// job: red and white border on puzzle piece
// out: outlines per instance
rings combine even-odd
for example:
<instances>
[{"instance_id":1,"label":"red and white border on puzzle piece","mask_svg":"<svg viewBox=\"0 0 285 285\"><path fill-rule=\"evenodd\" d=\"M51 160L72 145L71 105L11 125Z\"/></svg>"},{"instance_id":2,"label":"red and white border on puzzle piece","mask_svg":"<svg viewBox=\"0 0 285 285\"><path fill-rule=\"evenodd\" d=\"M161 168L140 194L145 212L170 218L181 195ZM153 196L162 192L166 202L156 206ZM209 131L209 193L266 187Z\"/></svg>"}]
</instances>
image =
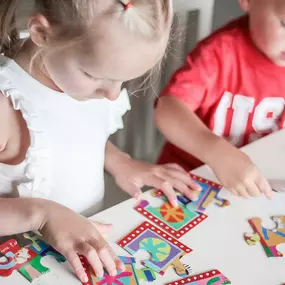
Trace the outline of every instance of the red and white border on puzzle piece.
<instances>
[{"instance_id":1,"label":"red and white border on puzzle piece","mask_svg":"<svg viewBox=\"0 0 285 285\"><path fill-rule=\"evenodd\" d=\"M187 246L174 238L160 229L153 225L147 222L144 222L136 228L130 233L118 242L117 244L123 248L133 241L135 239L146 230L150 230L155 233L162 237L167 241L173 245L180 248L180 249L186 253L188 253L192 252L192 249L191 249Z\"/></svg>"},{"instance_id":2,"label":"red and white border on puzzle piece","mask_svg":"<svg viewBox=\"0 0 285 285\"><path fill-rule=\"evenodd\" d=\"M189 173L191 178L203 183L208 184L206 185L212 186L219 189L222 189L222 185L219 184L210 180L206 179L192 173Z\"/></svg>"},{"instance_id":3,"label":"red and white border on puzzle piece","mask_svg":"<svg viewBox=\"0 0 285 285\"><path fill-rule=\"evenodd\" d=\"M135 211L136 210L144 216L160 227L173 236L177 237L175 238L180 238L194 228L204 221L208 216L204 214L201 214L193 220L179 230L175 230L168 225L166 223L154 216L149 212L145 209L143 208L138 205L138 206L135 207Z\"/></svg>"},{"instance_id":4,"label":"red and white border on puzzle piece","mask_svg":"<svg viewBox=\"0 0 285 285\"><path fill-rule=\"evenodd\" d=\"M222 274L221 272L217 270L212 270L214 271L211 271L197 275L189 277L176 281L166 284L167 285L184 285L189 283L190 282L198 281L203 280L207 278L214 277L214 276Z\"/></svg>"}]
</instances>

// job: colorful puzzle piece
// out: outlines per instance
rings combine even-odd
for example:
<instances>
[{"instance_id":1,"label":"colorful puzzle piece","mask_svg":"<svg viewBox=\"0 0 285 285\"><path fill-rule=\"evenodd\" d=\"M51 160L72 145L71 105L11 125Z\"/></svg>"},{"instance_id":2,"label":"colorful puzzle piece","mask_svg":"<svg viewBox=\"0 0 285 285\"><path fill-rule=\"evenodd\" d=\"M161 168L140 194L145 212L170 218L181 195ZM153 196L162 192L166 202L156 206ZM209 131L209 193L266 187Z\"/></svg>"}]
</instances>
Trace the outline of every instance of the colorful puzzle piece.
<instances>
[{"instance_id":1,"label":"colorful puzzle piece","mask_svg":"<svg viewBox=\"0 0 285 285\"><path fill-rule=\"evenodd\" d=\"M85 285L117 285L121 284L121 285L125 284L130 285L139 285L141 280L150 282L155 280L156 278L155 274L152 270L145 268L138 270L135 269L135 259L130 257L119 257L124 263L126 268L125 272L120 273L116 276L109 276L106 272L103 278L97 278L92 270L90 265L85 257L80 256L81 261L86 272L89 280Z\"/></svg>"},{"instance_id":2,"label":"colorful puzzle piece","mask_svg":"<svg viewBox=\"0 0 285 285\"><path fill-rule=\"evenodd\" d=\"M8 241L12 239L16 240L18 244L21 248L24 247L25 247L31 244L31 240L27 239L25 236L25 234L21 233L22 234L17 234L8 236L0 237L0 245L3 244ZM0 257L4 256L0 251Z\"/></svg>"},{"instance_id":3,"label":"colorful puzzle piece","mask_svg":"<svg viewBox=\"0 0 285 285\"><path fill-rule=\"evenodd\" d=\"M198 176L190 173L191 178L202 187L202 191L200 192L197 200L193 201L189 199L183 195L181 193L177 192L177 197L180 203L184 204L188 209L189 211L193 212L204 213L204 212L211 203L214 203L222 207L226 207L230 205L229 201L225 199L219 198L219 193L222 188L222 186L216 183ZM161 190L157 190L154 194L154 196L159 197L163 196L164 195L162 191Z\"/></svg>"},{"instance_id":4,"label":"colorful puzzle piece","mask_svg":"<svg viewBox=\"0 0 285 285\"><path fill-rule=\"evenodd\" d=\"M265 251L268 257L281 257L284 255L278 251L277 247L281 244L285 243L285 216L276 216L271 218L276 224L276 229L267 229L262 226L262 222L261 218L255 218L248 220L254 231L254 234L245 234L245 238L246 242L250 245L254 245L260 242L264 248Z\"/></svg>"},{"instance_id":5,"label":"colorful puzzle piece","mask_svg":"<svg viewBox=\"0 0 285 285\"><path fill-rule=\"evenodd\" d=\"M193 276L183 279L171 283L165 284L168 285L213 285L211 284L218 285L222 285L231 284L227 277L225 277L222 273L217 270L212 270L214 271L211 271L194 276Z\"/></svg>"},{"instance_id":6,"label":"colorful puzzle piece","mask_svg":"<svg viewBox=\"0 0 285 285\"><path fill-rule=\"evenodd\" d=\"M11 275L15 269L25 277L25 278L31 282L34 280L47 273L50 272L49 268L44 267L41 263L41 258L48 255L55 257L58 262L63 262L67 260L54 249L41 240L39 238L36 234L32 233L27 233L25 237L31 241L31 245L26 247L20 247L15 239L8 240L4 244L0 245L0 252L5 255L8 260L5 262L0 263L0 276L6 277Z\"/></svg>"},{"instance_id":7,"label":"colorful puzzle piece","mask_svg":"<svg viewBox=\"0 0 285 285\"><path fill-rule=\"evenodd\" d=\"M137 211L153 222L155 224L163 229L168 233L177 238L181 237L194 228L206 219L207 215L195 212L189 211L187 207L182 203L180 203L179 207L173 207L167 200L165 196L160 196L166 202L161 206L156 208L151 206L149 202L145 200L141 201L139 205L135 207L136 212Z\"/></svg>"},{"instance_id":8,"label":"colorful puzzle piece","mask_svg":"<svg viewBox=\"0 0 285 285\"><path fill-rule=\"evenodd\" d=\"M120 246L133 255L142 250L148 252L151 256L150 260L142 262L143 265L149 268L162 275L163 275L168 268L172 267L179 276L184 277L189 275L189 266L185 265L181 263L181 258L192 251L191 249L166 233L148 222L144 222L125 237L117 243Z\"/></svg>"}]
</instances>

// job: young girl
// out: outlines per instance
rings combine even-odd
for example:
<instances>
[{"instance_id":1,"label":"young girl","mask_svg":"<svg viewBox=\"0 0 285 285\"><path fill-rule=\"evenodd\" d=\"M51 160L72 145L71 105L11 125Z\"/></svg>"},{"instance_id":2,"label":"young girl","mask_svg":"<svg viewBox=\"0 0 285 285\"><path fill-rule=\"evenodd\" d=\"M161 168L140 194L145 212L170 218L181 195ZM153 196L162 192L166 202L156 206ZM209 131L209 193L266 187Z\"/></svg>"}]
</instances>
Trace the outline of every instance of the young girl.
<instances>
[{"instance_id":1,"label":"young girl","mask_svg":"<svg viewBox=\"0 0 285 285\"><path fill-rule=\"evenodd\" d=\"M18 0L0 0L0 7L0 62L0 192L0 236L29 231L40 231L44 238L68 259L80 279L85 282L87 277L78 258L78 254L86 255L97 276L103 276L103 265L111 275L115 275L117 270L124 270L123 266L99 232L109 227L93 223L77 213L88 215L94 214L103 198L104 190L104 168L112 174L121 188L136 198L140 198L142 186L147 185L162 188L172 204L177 205L174 187L185 194L191 199L195 199L195 193L188 190L199 190L184 170L174 164L156 166L135 161L107 141L109 136L122 126L122 115L130 108L126 91L120 92L122 83L144 74L161 60L167 45L172 21L172 9L170 0L145 1L141 0L126 3L116 0L59 0L36 0L34 10L28 22L30 37L22 43L18 38L15 26L15 14Z\"/></svg>"}]
</instances>

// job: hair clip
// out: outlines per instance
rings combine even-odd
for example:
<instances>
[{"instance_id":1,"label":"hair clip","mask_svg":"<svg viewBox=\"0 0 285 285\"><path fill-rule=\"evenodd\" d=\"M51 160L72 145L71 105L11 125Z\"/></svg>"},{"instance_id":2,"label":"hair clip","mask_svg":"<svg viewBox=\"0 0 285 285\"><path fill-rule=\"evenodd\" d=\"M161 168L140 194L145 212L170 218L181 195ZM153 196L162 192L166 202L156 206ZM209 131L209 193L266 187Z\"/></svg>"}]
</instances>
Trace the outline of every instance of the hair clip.
<instances>
[{"instance_id":1,"label":"hair clip","mask_svg":"<svg viewBox=\"0 0 285 285\"><path fill-rule=\"evenodd\" d=\"M132 5L130 1L129 1L126 3L125 3L122 1L120 1L123 6L124 6L124 10L128 10Z\"/></svg>"}]
</instances>

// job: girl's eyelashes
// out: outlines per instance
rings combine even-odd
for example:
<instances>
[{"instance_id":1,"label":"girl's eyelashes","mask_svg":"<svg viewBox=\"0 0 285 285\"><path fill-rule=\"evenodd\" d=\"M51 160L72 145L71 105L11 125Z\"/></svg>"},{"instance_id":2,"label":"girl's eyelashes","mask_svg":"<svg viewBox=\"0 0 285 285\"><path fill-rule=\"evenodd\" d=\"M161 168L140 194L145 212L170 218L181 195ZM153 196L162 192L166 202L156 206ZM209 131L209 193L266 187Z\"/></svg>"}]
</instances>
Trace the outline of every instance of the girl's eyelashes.
<instances>
[{"instance_id":1,"label":"girl's eyelashes","mask_svg":"<svg viewBox=\"0 0 285 285\"><path fill-rule=\"evenodd\" d=\"M281 26L285 28L285 20L281 20Z\"/></svg>"},{"instance_id":2,"label":"girl's eyelashes","mask_svg":"<svg viewBox=\"0 0 285 285\"><path fill-rule=\"evenodd\" d=\"M95 81L99 81L102 79L96 78L95 78L88 73L82 70L83 74L90 79Z\"/></svg>"}]
</instances>

